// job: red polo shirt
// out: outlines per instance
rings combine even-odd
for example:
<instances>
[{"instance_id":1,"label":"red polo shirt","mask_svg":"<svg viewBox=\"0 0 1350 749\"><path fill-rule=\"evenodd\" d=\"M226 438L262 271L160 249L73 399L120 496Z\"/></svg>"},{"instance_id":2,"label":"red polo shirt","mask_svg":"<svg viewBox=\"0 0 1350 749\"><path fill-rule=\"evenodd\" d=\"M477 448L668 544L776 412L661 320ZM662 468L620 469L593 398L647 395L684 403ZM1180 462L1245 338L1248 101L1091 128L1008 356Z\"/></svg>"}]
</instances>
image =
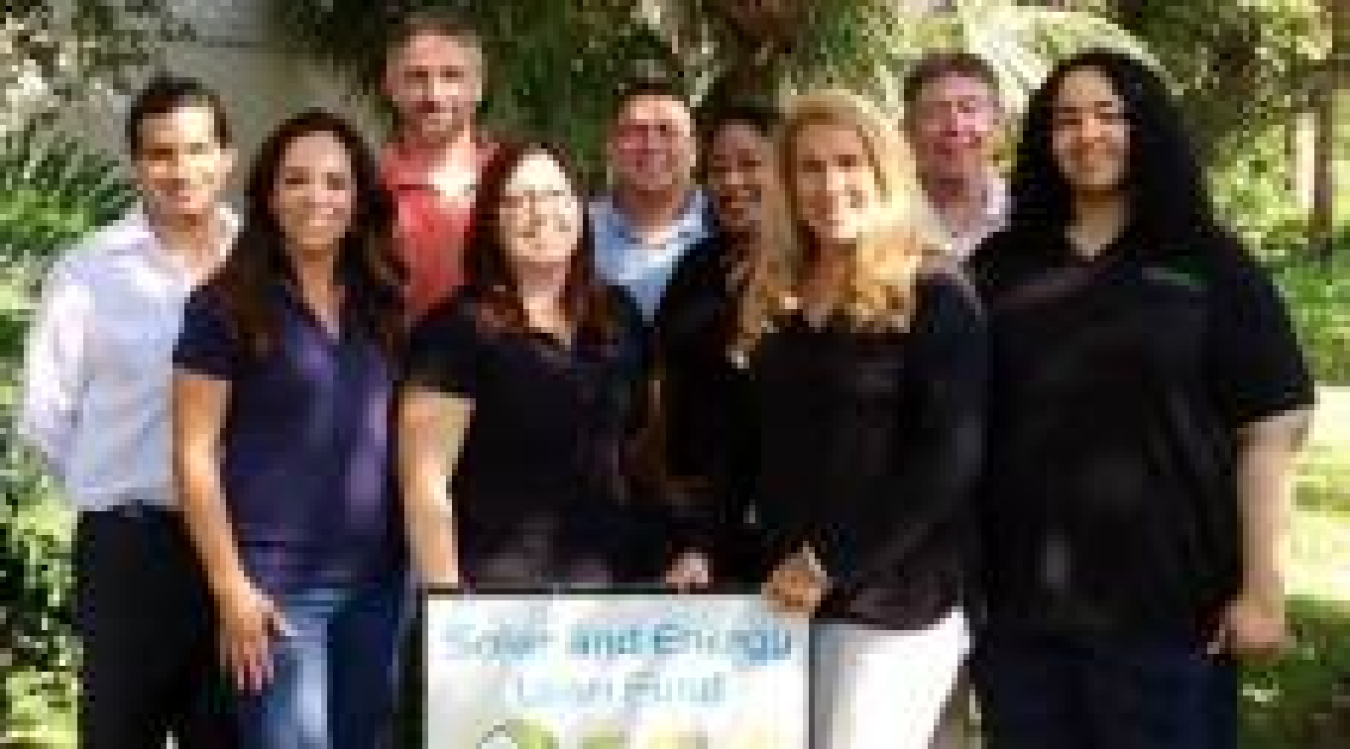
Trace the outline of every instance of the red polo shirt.
<instances>
[{"instance_id":1,"label":"red polo shirt","mask_svg":"<svg viewBox=\"0 0 1350 749\"><path fill-rule=\"evenodd\" d=\"M410 315L414 321L452 294L464 281L463 251L472 219L473 194L471 189L458 196L443 195L430 181L431 164L419 155L394 143L384 150L382 165L383 177L395 200L397 208L396 245L408 272L408 299ZM478 145L477 164L480 171L495 149L491 144Z\"/></svg>"}]
</instances>

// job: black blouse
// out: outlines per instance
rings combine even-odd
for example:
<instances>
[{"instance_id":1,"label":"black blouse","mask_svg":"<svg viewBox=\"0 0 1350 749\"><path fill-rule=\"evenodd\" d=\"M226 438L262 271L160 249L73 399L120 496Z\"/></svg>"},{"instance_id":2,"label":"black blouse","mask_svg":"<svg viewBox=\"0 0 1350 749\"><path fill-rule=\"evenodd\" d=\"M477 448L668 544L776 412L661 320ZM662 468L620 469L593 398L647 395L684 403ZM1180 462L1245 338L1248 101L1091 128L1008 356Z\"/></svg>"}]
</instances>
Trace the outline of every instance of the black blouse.
<instances>
[{"instance_id":1,"label":"black blouse","mask_svg":"<svg viewBox=\"0 0 1350 749\"><path fill-rule=\"evenodd\" d=\"M749 380L746 370L734 364L730 352L737 334L741 290L735 279L737 260L735 248L716 235L695 246L678 262L655 318L652 338L656 365L661 378L661 412L664 425L666 469L684 490L675 510L683 520L684 545L701 550L712 557L715 577L721 582L741 582L760 578L763 561L756 552L757 537L748 523L755 454Z\"/></svg>"},{"instance_id":2,"label":"black blouse","mask_svg":"<svg viewBox=\"0 0 1350 749\"><path fill-rule=\"evenodd\" d=\"M1254 420L1313 402L1312 381L1278 292L1258 264L1232 238L1198 233L1183 246L1169 246L1132 229L1090 261L1078 257L1060 232L1032 230L995 235L979 249L971 264L989 311L993 354L988 470L982 496L986 593L991 617L999 626L1075 632L1205 638L1216 616L1241 585L1241 525L1236 483L1238 429Z\"/></svg>"},{"instance_id":3,"label":"black blouse","mask_svg":"<svg viewBox=\"0 0 1350 749\"><path fill-rule=\"evenodd\" d=\"M754 500L772 558L778 562L808 544L822 561L832 581L819 615L903 629L933 624L962 601L972 516L968 503L981 466L986 364L986 338L983 318L973 292L955 270L933 267L919 276L915 315L906 331L858 332L837 321L816 329L798 316L786 319L760 342L750 361L759 438Z\"/></svg>"},{"instance_id":4,"label":"black blouse","mask_svg":"<svg viewBox=\"0 0 1350 749\"><path fill-rule=\"evenodd\" d=\"M478 295L469 290L433 311L413 331L407 381L416 386L469 399L474 404L468 431L451 483L460 563L469 585L518 586L564 583L609 583L652 579L662 562L653 550L653 537L662 532L650 509L633 492L625 457L638 416L647 371L643 326L635 303L616 288L610 300L621 330L615 341L577 339L570 347L546 334L504 331L485 321Z\"/></svg>"}]
</instances>

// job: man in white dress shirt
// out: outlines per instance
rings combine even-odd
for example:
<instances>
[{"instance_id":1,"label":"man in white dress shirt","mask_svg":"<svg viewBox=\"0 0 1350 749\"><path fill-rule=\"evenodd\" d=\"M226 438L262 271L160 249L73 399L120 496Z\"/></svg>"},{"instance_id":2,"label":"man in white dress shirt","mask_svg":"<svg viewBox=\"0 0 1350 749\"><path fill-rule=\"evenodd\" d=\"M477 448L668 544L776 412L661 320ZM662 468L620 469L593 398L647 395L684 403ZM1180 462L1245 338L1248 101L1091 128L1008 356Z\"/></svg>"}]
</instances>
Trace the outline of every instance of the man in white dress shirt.
<instances>
[{"instance_id":1,"label":"man in white dress shirt","mask_svg":"<svg viewBox=\"0 0 1350 749\"><path fill-rule=\"evenodd\" d=\"M915 154L920 179L945 236L949 250L954 258L964 263L986 237L1003 227L1009 204L1005 181L994 166L995 155L1004 120L996 73L984 59L966 52L933 53L919 60L904 81L904 130Z\"/></svg>"},{"instance_id":2,"label":"man in white dress shirt","mask_svg":"<svg viewBox=\"0 0 1350 749\"><path fill-rule=\"evenodd\" d=\"M46 282L42 302L27 343L19 422L22 435L40 452L78 513L74 546L76 628L82 642L79 742L83 749L151 749L163 746L171 734L179 747L231 747L232 722L213 692L215 665L214 617L199 566L177 510L171 468L169 388L172 352L186 295L216 269L233 240L237 222L220 200L233 160L228 123L218 96L196 80L163 75L152 80L133 101L125 128L128 146L142 201L130 214L82 239L56 262Z\"/></svg>"},{"instance_id":3,"label":"man in white dress shirt","mask_svg":"<svg viewBox=\"0 0 1350 749\"><path fill-rule=\"evenodd\" d=\"M931 53L917 61L903 82L904 118L902 126L916 158L917 171L951 258L964 263L986 238L1003 227L1010 207L1005 180L996 169L995 156L1005 118L996 71L980 56L960 51ZM956 688L931 749L960 749L970 745L969 690L964 681Z\"/></svg>"}]
</instances>

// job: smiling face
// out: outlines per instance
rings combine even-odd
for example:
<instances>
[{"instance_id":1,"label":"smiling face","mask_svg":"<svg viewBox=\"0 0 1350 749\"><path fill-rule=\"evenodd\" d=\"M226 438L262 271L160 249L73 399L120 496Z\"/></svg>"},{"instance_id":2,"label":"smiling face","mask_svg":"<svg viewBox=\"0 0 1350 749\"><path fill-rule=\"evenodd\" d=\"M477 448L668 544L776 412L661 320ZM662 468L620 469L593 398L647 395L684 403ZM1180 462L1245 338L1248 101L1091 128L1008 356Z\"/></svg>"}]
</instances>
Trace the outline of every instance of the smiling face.
<instances>
[{"instance_id":1,"label":"smiling face","mask_svg":"<svg viewBox=\"0 0 1350 749\"><path fill-rule=\"evenodd\" d=\"M609 163L616 188L641 193L661 193L680 188L691 182L697 153L692 115L687 105L673 97L657 95L639 95L628 100L620 111L609 136L608 149Z\"/></svg>"},{"instance_id":2,"label":"smiling face","mask_svg":"<svg viewBox=\"0 0 1350 749\"><path fill-rule=\"evenodd\" d=\"M982 179L991 168L997 136L1001 123L1001 112L996 93L987 82L973 76L951 73L931 80L921 88L906 118L906 128L918 162L920 173L929 178L940 180Z\"/></svg>"},{"instance_id":3,"label":"smiling face","mask_svg":"<svg viewBox=\"0 0 1350 749\"><path fill-rule=\"evenodd\" d=\"M748 123L732 120L722 124L711 139L707 159L706 182L721 229L734 234L752 234L757 231L763 218L765 194L773 177L773 146L770 138Z\"/></svg>"},{"instance_id":4,"label":"smiling face","mask_svg":"<svg viewBox=\"0 0 1350 749\"><path fill-rule=\"evenodd\" d=\"M132 156L138 183L151 214L171 221L199 219L215 209L233 163L233 152L221 142L214 112L207 106L183 106L162 114L148 117L139 124L136 149Z\"/></svg>"},{"instance_id":5,"label":"smiling face","mask_svg":"<svg viewBox=\"0 0 1350 749\"><path fill-rule=\"evenodd\" d=\"M474 40L427 31L416 34L391 52L385 73L385 91L400 116L400 126L420 139L433 142L443 142L455 137L471 126L475 112L482 98L483 78L483 55Z\"/></svg>"},{"instance_id":6,"label":"smiling face","mask_svg":"<svg viewBox=\"0 0 1350 749\"><path fill-rule=\"evenodd\" d=\"M296 138L285 148L272 195L271 209L291 254L320 255L337 252L339 243L351 226L355 209L356 184L350 155L341 141L333 133L317 132Z\"/></svg>"},{"instance_id":7,"label":"smiling face","mask_svg":"<svg viewBox=\"0 0 1350 749\"><path fill-rule=\"evenodd\" d=\"M879 176L861 134L854 128L828 121L819 121L804 125L791 139L788 155L791 198L797 214L814 240L821 245L835 245L855 242L871 228L882 205L882 191Z\"/></svg>"},{"instance_id":8,"label":"smiling face","mask_svg":"<svg viewBox=\"0 0 1350 749\"><path fill-rule=\"evenodd\" d=\"M512 172L504 187L498 208L497 225L501 245L509 262L518 268L554 267L567 264L577 251L581 240L584 218L583 203L567 173L554 157L543 151L532 151L521 159Z\"/></svg>"},{"instance_id":9,"label":"smiling face","mask_svg":"<svg viewBox=\"0 0 1350 749\"><path fill-rule=\"evenodd\" d=\"M1051 136L1051 151L1059 170L1072 191L1081 195L1097 195L1117 193L1126 187L1130 149L1130 126L1125 102L1105 75L1097 69L1086 67L1071 71L1062 79L1052 105Z\"/></svg>"}]
</instances>

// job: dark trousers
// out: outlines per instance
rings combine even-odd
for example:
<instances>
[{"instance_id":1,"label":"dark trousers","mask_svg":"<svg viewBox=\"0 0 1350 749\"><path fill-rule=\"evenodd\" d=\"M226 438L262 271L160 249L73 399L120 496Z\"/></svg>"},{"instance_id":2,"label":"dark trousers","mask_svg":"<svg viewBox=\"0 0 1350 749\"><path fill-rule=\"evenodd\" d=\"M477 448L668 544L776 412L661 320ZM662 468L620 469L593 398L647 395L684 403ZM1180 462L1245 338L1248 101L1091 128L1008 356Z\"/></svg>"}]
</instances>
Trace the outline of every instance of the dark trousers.
<instances>
[{"instance_id":1,"label":"dark trousers","mask_svg":"<svg viewBox=\"0 0 1350 749\"><path fill-rule=\"evenodd\" d=\"M178 513L135 505L128 509L79 513L74 548L76 626L82 642L79 742L81 749L160 749L171 734L178 747L208 749L234 747L233 722L218 664L213 609L199 564Z\"/></svg>"},{"instance_id":2,"label":"dark trousers","mask_svg":"<svg viewBox=\"0 0 1350 749\"><path fill-rule=\"evenodd\" d=\"M972 662L986 749L1234 749L1236 743L1237 672L1229 659L1210 657L1195 643L1130 640L1084 640L1050 636L1002 635L995 633L978 641Z\"/></svg>"}]
</instances>

